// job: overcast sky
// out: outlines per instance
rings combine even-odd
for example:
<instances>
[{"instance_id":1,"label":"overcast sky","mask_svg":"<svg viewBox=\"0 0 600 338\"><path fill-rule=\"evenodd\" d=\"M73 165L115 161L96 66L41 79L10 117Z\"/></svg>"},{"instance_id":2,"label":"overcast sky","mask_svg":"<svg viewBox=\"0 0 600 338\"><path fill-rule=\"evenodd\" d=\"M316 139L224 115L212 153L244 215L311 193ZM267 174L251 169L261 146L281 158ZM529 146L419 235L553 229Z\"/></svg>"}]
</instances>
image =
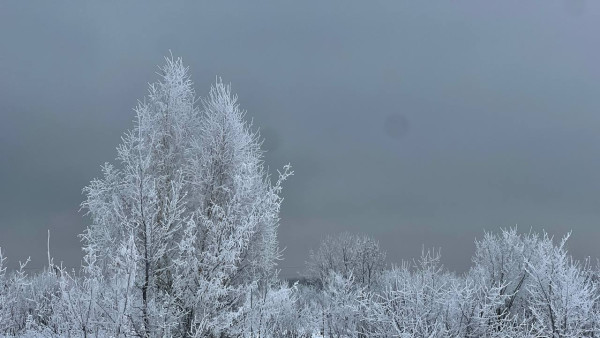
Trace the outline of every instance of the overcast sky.
<instances>
[{"instance_id":1,"label":"overcast sky","mask_svg":"<svg viewBox=\"0 0 600 338\"><path fill-rule=\"evenodd\" d=\"M324 235L347 231L368 234L379 240L392 262L417 256L422 247L441 247L445 266L463 272L470 264L474 239L484 232L518 224L522 231L545 229L559 236L572 229L569 247L574 255L600 257L600 5L597 1L344 1L145 2L123 1L82 2L0 1L0 245L13 265L31 255L33 268L45 264L46 231L50 228L52 256L70 266L79 265L82 255L78 237L88 222L78 210L83 197L81 189L100 174L100 164L115 159L120 136L133 126L134 106L147 92L147 84L157 80L156 70L170 50L189 66L197 93L204 96L217 75L230 82L247 114L265 137L266 161L272 173L290 161L296 173L285 185L279 239L286 249L281 266L286 277L296 273Z\"/></svg>"}]
</instances>

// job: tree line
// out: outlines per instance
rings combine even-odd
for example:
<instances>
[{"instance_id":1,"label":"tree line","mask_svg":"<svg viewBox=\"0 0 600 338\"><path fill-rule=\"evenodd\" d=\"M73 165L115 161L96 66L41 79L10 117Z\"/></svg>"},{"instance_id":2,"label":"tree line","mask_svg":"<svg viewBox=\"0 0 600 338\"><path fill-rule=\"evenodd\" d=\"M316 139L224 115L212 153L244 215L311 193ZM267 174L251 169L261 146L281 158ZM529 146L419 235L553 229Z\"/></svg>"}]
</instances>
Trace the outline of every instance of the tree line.
<instances>
[{"instance_id":1,"label":"tree line","mask_svg":"<svg viewBox=\"0 0 600 338\"><path fill-rule=\"evenodd\" d=\"M150 85L147 97L137 104L134 127L122 137L116 163L102 165L102 176L84 188L85 198L81 206L92 222L81 234L84 256L81 269L71 270L55 264L48 254L48 265L42 273L26 273L26 260L16 271L8 272L0 248L0 335L38 337L598 337L600 333L599 269L588 260L578 262L566 250L568 235L557 242L546 234L520 233L514 228L486 234L477 244L469 272L456 274L441 266L439 251L424 249L419 259L398 264L387 264L385 251L371 237L347 233L326 237L316 251L310 251L302 283L288 283L279 278L277 266L282 257L277 238L283 183L294 173L287 164L273 180L264 168L260 136L247 121L230 87L218 79L205 98L197 98L188 71L180 59L167 58L157 82Z\"/></svg>"}]
</instances>

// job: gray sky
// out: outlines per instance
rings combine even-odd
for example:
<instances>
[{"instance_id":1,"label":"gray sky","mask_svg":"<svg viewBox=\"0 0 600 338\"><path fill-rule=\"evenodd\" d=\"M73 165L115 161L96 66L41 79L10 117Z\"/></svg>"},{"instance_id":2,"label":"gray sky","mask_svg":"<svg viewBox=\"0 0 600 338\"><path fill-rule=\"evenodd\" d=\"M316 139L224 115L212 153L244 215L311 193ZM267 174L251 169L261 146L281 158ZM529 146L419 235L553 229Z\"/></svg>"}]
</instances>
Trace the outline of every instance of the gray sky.
<instances>
[{"instance_id":1,"label":"gray sky","mask_svg":"<svg viewBox=\"0 0 600 338\"><path fill-rule=\"evenodd\" d=\"M369 234L380 241L391 262L418 256L422 247L441 247L445 265L460 272L469 266L475 239L484 231L518 224L522 231L544 229L558 235L573 229L569 247L574 255L600 257L600 5L597 1L390 1L252 1L231 3L106 1L100 2L0 1L0 245L12 264L31 255L33 268L45 263L46 230L51 229L52 256L69 266L78 265L82 256L78 237L88 221L78 211L83 187L100 174L100 165L117 157L115 149L124 131L132 127L135 102L146 94L148 82L157 81L156 70L170 50L189 64L198 95L205 95L216 75L231 83L243 107L263 132L271 173L291 161L296 174L285 186L279 239L286 252L281 266L286 277L301 269L309 251L324 235L347 231Z\"/></svg>"}]
</instances>

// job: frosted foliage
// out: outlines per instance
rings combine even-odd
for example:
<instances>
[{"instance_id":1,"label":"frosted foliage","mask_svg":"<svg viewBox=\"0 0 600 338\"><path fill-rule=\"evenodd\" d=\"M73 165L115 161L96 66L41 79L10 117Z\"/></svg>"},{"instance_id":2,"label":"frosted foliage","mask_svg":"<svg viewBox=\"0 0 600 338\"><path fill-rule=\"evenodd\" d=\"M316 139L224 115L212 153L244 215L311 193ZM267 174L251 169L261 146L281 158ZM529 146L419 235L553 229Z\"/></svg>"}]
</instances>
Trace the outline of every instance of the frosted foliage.
<instances>
[{"instance_id":1,"label":"frosted foliage","mask_svg":"<svg viewBox=\"0 0 600 338\"><path fill-rule=\"evenodd\" d=\"M558 245L554 245L551 239L545 234L540 243L535 249L533 257L527 261L527 270L531 277L528 281L527 288L529 295L529 308L531 315L530 322L537 335L564 337L582 337L598 334L598 321L597 302L599 296L597 286L586 267L582 267L567 254L565 246L568 235L560 241Z\"/></svg>"},{"instance_id":2,"label":"frosted foliage","mask_svg":"<svg viewBox=\"0 0 600 338\"><path fill-rule=\"evenodd\" d=\"M579 261L567 254L567 236L558 242L545 234L519 233L515 227L486 234L476 242L471 269L460 275L443 268L440 250L423 250L418 259L387 267L385 252L373 238L347 233L326 237L315 251L310 251L304 277L293 283L279 279L277 265L282 255L277 238L283 183L292 173L288 164L272 182L264 166L260 137L247 120L229 86L217 79L204 99L196 97L188 71L180 59L168 58L160 71L160 80L150 86L147 97L138 103L133 128L123 136L115 163L104 163L101 176L84 188L85 199L82 206L91 222L81 235L84 254L82 268L69 270L56 264L48 251L48 265L38 274L28 268L29 259L19 262L18 269L8 270L3 252L0 247L0 337L30 337L342 337L496 337L600 337L600 272L587 260Z\"/></svg>"},{"instance_id":3,"label":"frosted foliage","mask_svg":"<svg viewBox=\"0 0 600 338\"><path fill-rule=\"evenodd\" d=\"M307 264L307 277L317 280L323 281L327 279L331 272L335 272L347 278L351 276L355 282L369 287L374 284L385 267L385 254L380 248L378 242L367 236L360 236L348 233L343 233L337 236L329 236L324 239L316 251L311 251L309 260Z\"/></svg>"},{"instance_id":4,"label":"frosted foliage","mask_svg":"<svg viewBox=\"0 0 600 338\"><path fill-rule=\"evenodd\" d=\"M83 205L93 221L83 235L85 253L91 270L95 270L122 300L111 303L112 310L119 314L114 322L116 326L128 325L131 331L147 336L181 333L202 335L221 332L235 322L240 304L255 282L265 289L274 280L276 261L280 256L276 234L279 217L281 183L292 173L287 166L273 186L263 167L259 136L251 130L230 89L219 80L199 107L187 70L180 60L168 59L161 71L161 81L150 86L148 97L137 105L134 129L127 133L118 149L118 165L107 164L103 166L103 178L94 180L84 190L87 197Z\"/></svg>"},{"instance_id":5,"label":"frosted foliage","mask_svg":"<svg viewBox=\"0 0 600 338\"><path fill-rule=\"evenodd\" d=\"M499 305L497 311L506 315L521 315L525 309L526 304L522 298L527 296L524 289L530 277L526 270L528 260L532 258L535 249L540 243L540 239L535 234L518 234L516 227L506 230L502 230L500 234L486 233L481 241L475 241L476 251L473 260L474 266L470 272L470 278L486 288L497 288L500 296L504 296L506 301Z\"/></svg>"}]
</instances>

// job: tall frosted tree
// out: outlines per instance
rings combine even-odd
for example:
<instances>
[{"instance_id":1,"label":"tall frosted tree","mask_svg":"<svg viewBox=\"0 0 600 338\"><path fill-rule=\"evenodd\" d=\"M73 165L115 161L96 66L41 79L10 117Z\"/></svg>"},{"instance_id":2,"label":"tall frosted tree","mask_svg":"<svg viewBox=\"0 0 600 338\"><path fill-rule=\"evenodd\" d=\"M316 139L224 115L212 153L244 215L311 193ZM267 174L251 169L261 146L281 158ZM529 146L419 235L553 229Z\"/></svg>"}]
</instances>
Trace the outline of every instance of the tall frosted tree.
<instances>
[{"instance_id":1,"label":"tall frosted tree","mask_svg":"<svg viewBox=\"0 0 600 338\"><path fill-rule=\"evenodd\" d=\"M243 296L273 276L279 252L276 234L279 214L281 182L289 175L288 166L275 185L271 184L263 165L258 134L251 131L228 86L218 81L199 107L189 75L181 60L167 59L166 65L160 70L161 80L150 86L148 97L137 105L134 128L126 133L118 150L117 165L104 164L102 178L93 180L84 190L87 198L81 206L87 210L93 223L82 234L87 262L92 262L87 271L93 271L108 284L102 296L117 298L107 320L119 327L116 334L127 332L145 337L170 335L215 334L234 324ZM134 250L125 264L119 254L124 247ZM121 304L123 299L129 300L128 304Z\"/></svg>"},{"instance_id":2,"label":"tall frosted tree","mask_svg":"<svg viewBox=\"0 0 600 338\"><path fill-rule=\"evenodd\" d=\"M182 252L179 267L177 287L188 311L187 331L203 336L217 333L236 325L240 311L248 295L260 292L266 293L269 285L274 282L276 261L280 255L276 234L279 218L281 184L291 173L288 165L273 186L270 182L263 165L258 134L252 132L249 125L244 122L244 113L237 104L237 97L231 94L230 88L218 80L203 103L202 117L200 124L200 136L192 150L199 157L194 157L190 167L196 175L192 175L194 212L181 245Z\"/></svg>"}]
</instances>

